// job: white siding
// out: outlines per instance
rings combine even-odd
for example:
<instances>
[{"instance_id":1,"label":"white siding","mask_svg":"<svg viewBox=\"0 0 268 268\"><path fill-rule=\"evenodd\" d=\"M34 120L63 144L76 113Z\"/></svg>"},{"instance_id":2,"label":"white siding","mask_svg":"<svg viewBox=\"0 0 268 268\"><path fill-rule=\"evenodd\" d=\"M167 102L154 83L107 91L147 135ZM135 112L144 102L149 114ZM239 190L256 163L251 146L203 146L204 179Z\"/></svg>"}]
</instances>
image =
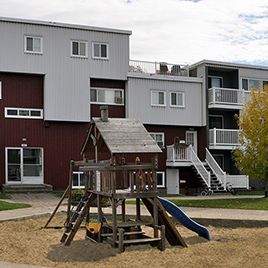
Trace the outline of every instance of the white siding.
<instances>
[{"instance_id":1,"label":"white siding","mask_svg":"<svg viewBox=\"0 0 268 268\"><path fill-rule=\"evenodd\" d=\"M39 73L45 75L44 88L44 120L51 120L74 121L89 121L90 116L89 105L89 77L112 79L126 80L129 60L129 35L125 34L74 29L61 27L53 27L42 25L27 24L6 22L0 21L0 71L30 73ZM24 53L24 35L35 35L43 37L43 55L37 55ZM92 41L97 41L109 43L109 60L100 60L92 59L91 45ZM70 56L71 39L88 41L88 58L75 58Z\"/></svg>"},{"instance_id":2,"label":"white siding","mask_svg":"<svg viewBox=\"0 0 268 268\"><path fill-rule=\"evenodd\" d=\"M206 124L205 115L205 104L203 104L203 94L202 80L197 78L185 78L185 81L173 80L172 78L163 80L148 78L128 77L127 94L127 116L131 118L135 118L146 124L193 126L203 126ZM151 106L151 90L162 90L166 91L166 107L157 107ZM170 92L175 92L177 91L184 92L185 98L185 108L176 108L170 107Z\"/></svg>"}]
</instances>

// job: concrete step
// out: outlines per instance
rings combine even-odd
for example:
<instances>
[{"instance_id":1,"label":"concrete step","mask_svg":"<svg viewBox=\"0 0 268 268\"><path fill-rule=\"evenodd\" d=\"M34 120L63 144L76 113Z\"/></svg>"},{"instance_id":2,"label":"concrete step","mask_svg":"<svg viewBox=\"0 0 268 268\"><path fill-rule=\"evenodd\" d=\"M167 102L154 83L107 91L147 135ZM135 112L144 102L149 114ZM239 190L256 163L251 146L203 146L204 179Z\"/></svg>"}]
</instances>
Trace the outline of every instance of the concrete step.
<instances>
[{"instance_id":1,"label":"concrete step","mask_svg":"<svg viewBox=\"0 0 268 268\"><path fill-rule=\"evenodd\" d=\"M12 184L14 185L7 184L3 184L2 187L3 192L8 193L46 193L54 191L52 185L46 184Z\"/></svg>"}]
</instances>

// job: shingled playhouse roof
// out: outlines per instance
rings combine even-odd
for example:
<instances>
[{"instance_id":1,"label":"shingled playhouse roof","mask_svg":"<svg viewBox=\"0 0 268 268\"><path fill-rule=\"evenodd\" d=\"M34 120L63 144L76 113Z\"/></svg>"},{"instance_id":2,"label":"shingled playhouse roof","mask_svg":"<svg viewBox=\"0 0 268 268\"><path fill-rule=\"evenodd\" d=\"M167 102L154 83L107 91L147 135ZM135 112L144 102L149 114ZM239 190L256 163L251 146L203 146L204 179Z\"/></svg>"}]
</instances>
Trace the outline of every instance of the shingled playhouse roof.
<instances>
[{"instance_id":1,"label":"shingled playhouse roof","mask_svg":"<svg viewBox=\"0 0 268 268\"><path fill-rule=\"evenodd\" d=\"M155 141L147 131L143 125L138 120L126 118L110 118L106 123L99 118L93 118L92 122L95 124L101 135L104 141L111 153L161 153L161 150Z\"/></svg>"}]
</instances>

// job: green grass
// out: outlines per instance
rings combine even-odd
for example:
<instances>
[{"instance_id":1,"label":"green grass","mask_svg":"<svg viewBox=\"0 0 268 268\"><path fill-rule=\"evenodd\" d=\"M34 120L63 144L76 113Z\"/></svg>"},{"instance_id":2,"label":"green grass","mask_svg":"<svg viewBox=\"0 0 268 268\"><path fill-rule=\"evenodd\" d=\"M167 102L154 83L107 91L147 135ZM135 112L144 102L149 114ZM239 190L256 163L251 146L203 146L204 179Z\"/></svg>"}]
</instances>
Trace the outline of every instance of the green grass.
<instances>
[{"instance_id":1,"label":"green grass","mask_svg":"<svg viewBox=\"0 0 268 268\"><path fill-rule=\"evenodd\" d=\"M57 197L61 198L63 196L64 192L65 191L55 191L53 192L56 196Z\"/></svg>"},{"instance_id":2,"label":"green grass","mask_svg":"<svg viewBox=\"0 0 268 268\"><path fill-rule=\"evenodd\" d=\"M246 190L244 191L239 191L238 190L237 195L261 195L263 196L265 192L264 190L256 190L248 191L250 190Z\"/></svg>"},{"instance_id":3,"label":"green grass","mask_svg":"<svg viewBox=\"0 0 268 268\"><path fill-rule=\"evenodd\" d=\"M7 210L17 209L22 208L27 208L32 206L28 204L18 203L11 203L4 201L0 201L0 211Z\"/></svg>"},{"instance_id":4,"label":"green grass","mask_svg":"<svg viewBox=\"0 0 268 268\"><path fill-rule=\"evenodd\" d=\"M263 210L268 210L268 198L242 198L240 199L200 199L196 200L178 199L173 199L169 201L171 201L175 204L180 207L190 207L211 208L216 208L237 209L242 209ZM128 199L127 204L135 204L135 200L129 200Z\"/></svg>"},{"instance_id":5,"label":"green grass","mask_svg":"<svg viewBox=\"0 0 268 268\"><path fill-rule=\"evenodd\" d=\"M217 208L238 209L243 209L264 210L268 210L268 198L243 198L239 199L226 199L194 200L172 200L172 202L181 207L192 207L211 208Z\"/></svg>"},{"instance_id":6,"label":"green grass","mask_svg":"<svg viewBox=\"0 0 268 268\"><path fill-rule=\"evenodd\" d=\"M9 199L12 198L8 195L4 193L0 192L0 199Z\"/></svg>"}]
</instances>

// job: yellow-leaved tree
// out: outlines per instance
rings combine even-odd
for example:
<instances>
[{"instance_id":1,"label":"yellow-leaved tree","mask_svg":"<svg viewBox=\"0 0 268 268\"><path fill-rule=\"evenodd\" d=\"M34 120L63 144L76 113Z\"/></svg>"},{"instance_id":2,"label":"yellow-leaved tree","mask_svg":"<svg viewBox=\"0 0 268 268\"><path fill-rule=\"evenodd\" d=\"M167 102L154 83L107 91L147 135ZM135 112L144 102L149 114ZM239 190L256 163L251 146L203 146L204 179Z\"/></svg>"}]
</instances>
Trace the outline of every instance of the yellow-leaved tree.
<instances>
[{"instance_id":1,"label":"yellow-leaved tree","mask_svg":"<svg viewBox=\"0 0 268 268\"><path fill-rule=\"evenodd\" d=\"M265 197L268 197L268 88L264 86L264 90L251 91L251 97L245 104L238 118L238 123L241 130L241 134L240 138L241 146L233 152L234 159L236 163L236 165L243 173L247 174L252 178L257 179L265 183Z\"/></svg>"}]
</instances>

